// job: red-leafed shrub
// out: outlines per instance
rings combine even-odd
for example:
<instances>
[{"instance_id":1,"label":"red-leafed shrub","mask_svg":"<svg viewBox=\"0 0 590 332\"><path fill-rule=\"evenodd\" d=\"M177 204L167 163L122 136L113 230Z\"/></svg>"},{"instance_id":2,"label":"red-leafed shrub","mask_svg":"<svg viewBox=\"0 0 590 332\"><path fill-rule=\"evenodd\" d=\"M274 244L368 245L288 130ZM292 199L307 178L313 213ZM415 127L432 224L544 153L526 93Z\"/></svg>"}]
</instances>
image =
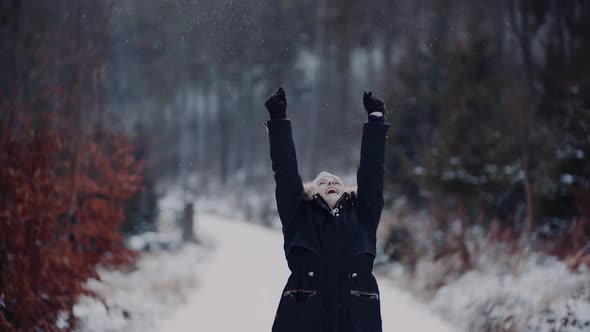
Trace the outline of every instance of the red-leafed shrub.
<instances>
[{"instance_id":1,"label":"red-leafed shrub","mask_svg":"<svg viewBox=\"0 0 590 332\"><path fill-rule=\"evenodd\" d=\"M102 130L86 130L79 127L80 122L62 115L28 112L28 115L10 116L10 126L2 132L0 152L0 331L27 331L34 330L53 331L73 328L72 310L78 296L85 294L93 295L84 288L85 281L92 277L97 278L96 269L99 265L112 267L132 261L136 254L124 248L118 229L124 218L124 203L140 186L140 164L133 156L133 147L124 135ZM70 320L69 326L56 326L56 320L62 314Z\"/></svg>"}]
</instances>

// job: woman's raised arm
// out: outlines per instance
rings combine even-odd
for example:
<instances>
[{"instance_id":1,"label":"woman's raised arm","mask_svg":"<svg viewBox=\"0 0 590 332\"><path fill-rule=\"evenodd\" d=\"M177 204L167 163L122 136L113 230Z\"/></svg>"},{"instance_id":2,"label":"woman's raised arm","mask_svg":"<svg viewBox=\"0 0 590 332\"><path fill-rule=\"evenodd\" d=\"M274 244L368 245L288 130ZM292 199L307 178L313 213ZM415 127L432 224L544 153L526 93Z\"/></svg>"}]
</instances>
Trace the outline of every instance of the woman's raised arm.
<instances>
[{"instance_id":1,"label":"woman's raised arm","mask_svg":"<svg viewBox=\"0 0 590 332\"><path fill-rule=\"evenodd\" d=\"M368 114L368 122L364 124L361 145L361 156L360 163L357 174L359 215L362 221L369 223L376 229L378 225L384 203L383 198L384 156L385 145L389 124L385 123L385 107L382 101L373 96L371 92L367 93L365 91L363 99L364 107Z\"/></svg>"},{"instance_id":2,"label":"woman's raised arm","mask_svg":"<svg viewBox=\"0 0 590 332\"><path fill-rule=\"evenodd\" d=\"M265 123L268 131L270 146L270 155L272 162L272 167L276 184L276 189L275 193L279 216L284 228L288 228L295 215L295 211L298 204L302 203L304 190L300 176L298 172L298 168L295 147L292 135L291 122L286 117L287 102L285 92L281 86L265 103L265 106L269 112L271 119Z\"/></svg>"}]
</instances>

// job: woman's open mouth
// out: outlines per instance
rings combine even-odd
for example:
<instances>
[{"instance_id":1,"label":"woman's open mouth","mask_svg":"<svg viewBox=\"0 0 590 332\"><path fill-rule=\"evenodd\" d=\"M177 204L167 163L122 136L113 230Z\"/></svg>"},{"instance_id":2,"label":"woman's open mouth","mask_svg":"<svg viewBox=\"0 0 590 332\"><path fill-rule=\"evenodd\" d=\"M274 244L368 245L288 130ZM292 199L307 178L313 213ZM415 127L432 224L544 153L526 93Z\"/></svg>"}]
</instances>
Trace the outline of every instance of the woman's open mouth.
<instances>
[{"instance_id":1,"label":"woman's open mouth","mask_svg":"<svg viewBox=\"0 0 590 332\"><path fill-rule=\"evenodd\" d=\"M332 194L336 194L339 192L334 188L330 188L326 190L326 195Z\"/></svg>"}]
</instances>

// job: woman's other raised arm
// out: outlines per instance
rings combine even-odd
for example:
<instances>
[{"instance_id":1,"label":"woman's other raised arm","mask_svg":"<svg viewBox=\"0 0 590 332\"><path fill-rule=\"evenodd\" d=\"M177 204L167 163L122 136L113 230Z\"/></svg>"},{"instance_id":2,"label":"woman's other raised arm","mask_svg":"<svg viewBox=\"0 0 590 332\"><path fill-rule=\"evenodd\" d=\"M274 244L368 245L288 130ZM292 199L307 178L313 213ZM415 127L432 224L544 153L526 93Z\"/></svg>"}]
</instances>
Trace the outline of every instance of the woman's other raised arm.
<instances>
[{"instance_id":1,"label":"woman's other raised arm","mask_svg":"<svg viewBox=\"0 0 590 332\"><path fill-rule=\"evenodd\" d=\"M365 92L363 98L363 103L368 115L368 122L364 123L361 146L361 154L360 163L357 174L358 193L359 213L362 221L371 224L376 231L379 222L384 202L383 198L384 176L384 164L385 144L389 125L385 121L385 107L382 101L373 96L371 92Z\"/></svg>"}]
</instances>

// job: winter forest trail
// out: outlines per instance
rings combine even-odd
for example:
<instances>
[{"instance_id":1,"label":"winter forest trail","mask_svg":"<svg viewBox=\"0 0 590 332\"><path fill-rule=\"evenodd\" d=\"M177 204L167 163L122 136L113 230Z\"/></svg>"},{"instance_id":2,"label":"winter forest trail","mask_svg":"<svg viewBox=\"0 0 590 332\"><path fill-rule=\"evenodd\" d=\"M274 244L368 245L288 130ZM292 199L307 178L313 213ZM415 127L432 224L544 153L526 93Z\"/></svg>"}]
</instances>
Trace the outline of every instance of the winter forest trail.
<instances>
[{"instance_id":1,"label":"winter forest trail","mask_svg":"<svg viewBox=\"0 0 590 332\"><path fill-rule=\"evenodd\" d=\"M214 332L270 332L282 288L289 274L283 255L282 238L279 232L252 224L210 215L198 216L196 227L200 235L214 246L207 260L194 267L198 280L197 287L190 291L187 302L179 307L165 320L161 322L154 330L160 332L181 332L185 331ZM407 332L417 331L446 332L457 331L431 313L426 307L413 300L410 295L394 288L389 280L379 279L381 294L384 332L402 331Z\"/></svg>"}]
</instances>

